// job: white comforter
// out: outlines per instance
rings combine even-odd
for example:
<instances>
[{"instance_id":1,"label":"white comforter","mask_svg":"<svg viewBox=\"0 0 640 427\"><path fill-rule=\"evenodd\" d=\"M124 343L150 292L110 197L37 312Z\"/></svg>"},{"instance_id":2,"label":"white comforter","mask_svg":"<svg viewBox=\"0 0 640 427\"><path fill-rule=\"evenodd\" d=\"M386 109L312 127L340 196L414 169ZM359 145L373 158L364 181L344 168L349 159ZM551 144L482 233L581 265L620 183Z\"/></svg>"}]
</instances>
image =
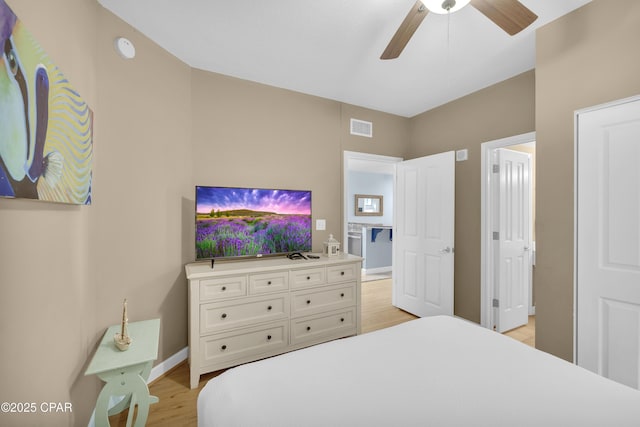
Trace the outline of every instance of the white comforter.
<instances>
[{"instance_id":1,"label":"white comforter","mask_svg":"<svg viewBox=\"0 0 640 427\"><path fill-rule=\"evenodd\" d=\"M211 380L203 389L198 398L198 425L202 427L286 427L465 426L556 426L605 427L640 426L640 391L613 382L565 361L468 322L450 317L439 316L416 320L383 330L323 344L234 368Z\"/></svg>"}]
</instances>

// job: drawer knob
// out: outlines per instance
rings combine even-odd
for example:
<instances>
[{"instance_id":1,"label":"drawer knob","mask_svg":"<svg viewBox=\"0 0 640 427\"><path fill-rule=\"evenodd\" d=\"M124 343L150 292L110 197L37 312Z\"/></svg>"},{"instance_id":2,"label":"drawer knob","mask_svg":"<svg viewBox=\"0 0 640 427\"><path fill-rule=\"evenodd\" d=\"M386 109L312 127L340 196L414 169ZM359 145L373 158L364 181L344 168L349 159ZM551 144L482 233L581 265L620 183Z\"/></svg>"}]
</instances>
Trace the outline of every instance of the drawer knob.
<instances>
[{"instance_id":1,"label":"drawer knob","mask_svg":"<svg viewBox=\"0 0 640 427\"><path fill-rule=\"evenodd\" d=\"M272 306L270 304L267 308L268 311L272 310Z\"/></svg>"},{"instance_id":2,"label":"drawer knob","mask_svg":"<svg viewBox=\"0 0 640 427\"><path fill-rule=\"evenodd\" d=\"M224 312L221 316L222 319L225 319L227 316L226 312L225 314Z\"/></svg>"},{"instance_id":3,"label":"drawer knob","mask_svg":"<svg viewBox=\"0 0 640 427\"><path fill-rule=\"evenodd\" d=\"M309 300L307 300L306 303L309 304L312 302Z\"/></svg>"},{"instance_id":4,"label":"drawer knob","mask_svg":"<svg viewBox=\"0 0 640 427\"><path fill-rule=\"evenodd\" d=\"M227 346L226 345L222 345L221 348L221 350L224 350L222 351L226 350Z\"/></svg>"},{"instance_id":5,"label":"drawer knob","mask_svg":"<svg viewBox=\"0 0 640 427\"><path fill-rule=\"evenodd\" d=\"M308 325L306 328L307 331L310 331L311 329L310 325L309 327Z\"/></svg>"},{"instance_id":6,"label":"drawer knob","mask_svg":"<svg viewBox=\"0 0 640 427\"><path fill-rule=\"evenodd\" d=\"M344 293L340 293L342 294L339 296L344 297Z\"/></svg>"},{"instance_id":7,"label":"drawer knob","mask_svg":"<svg viewBox=\"0 0 640 427\"><path fill-rule=\"evenodd\" d=\"M311 279L310 276L307 276L307 280L310 280Z\"/></svg>"},{"instance_id":8,"label":"drawer knob","mask_svg":"<svg viewBox=\"0 0 640 427\"><path fill-rule=\"evenodd\" d=\"M224 291L226 291L226 286L222 286L221 290Z\"/></svg>"},{"instance_id":9,"label":"drawer knob","mask_svg":"<svg viewBox=\"0 0 640 427\"><path fill-rule=\"evenodd\" d=\"M271 285L272 283L273 282L269 281L268 280L267 285Z\"/></svg>"},{"instance_id":10,"label":"drawer knob","mask_svg":"<svg viewBox=\"0 0 640 427\"><path fill-rule=\"evenodd\" d=\"M340 321L343 322L346 320L343 318L341 318Z\"/></svg>"},{"instance_id":11,"label":"drawer knob","mask_svg":"<svg viewBox=\"0 0 640 427\"><path fill-rule=\"evenodd\" d=\"M268 335L267 338L268 341L272 339L272 336L270 335Z\"/></svg>"},{"instance_id":12,"label":"drawer knob","mask_svg":"<svg viewBox=\"0 0 640 427\"><path fill-rule=\"evenodd\" d=\"M345 274L345 273L343 270L340 274L342 275L340 276L344 276Z\"/></svg>"}]
</instances>

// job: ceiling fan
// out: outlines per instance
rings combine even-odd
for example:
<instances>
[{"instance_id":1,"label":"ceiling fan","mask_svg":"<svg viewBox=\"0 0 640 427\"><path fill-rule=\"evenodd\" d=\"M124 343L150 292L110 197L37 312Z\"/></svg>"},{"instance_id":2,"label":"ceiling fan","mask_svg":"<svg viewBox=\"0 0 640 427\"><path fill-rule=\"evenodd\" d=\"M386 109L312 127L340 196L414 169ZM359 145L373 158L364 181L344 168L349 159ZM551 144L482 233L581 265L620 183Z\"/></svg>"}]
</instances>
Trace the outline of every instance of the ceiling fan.
<instances>
[{"instance_id":1,"label":"ceiling fan","mask_svg":"<svg viewBox=\"0 0 640 427\"><path fill-rule=\"evenodd\" d=\"M444 14L453 13L470 3L479 11L510 35L514 35L523 30L539 17L517 0L445 0L440 4L440 0L424 0L428 7L422 1L418 0L408 13L381 56L380 59L394 59L399 56L422 21L429 12Z\"/></svg>"}]
</instances>

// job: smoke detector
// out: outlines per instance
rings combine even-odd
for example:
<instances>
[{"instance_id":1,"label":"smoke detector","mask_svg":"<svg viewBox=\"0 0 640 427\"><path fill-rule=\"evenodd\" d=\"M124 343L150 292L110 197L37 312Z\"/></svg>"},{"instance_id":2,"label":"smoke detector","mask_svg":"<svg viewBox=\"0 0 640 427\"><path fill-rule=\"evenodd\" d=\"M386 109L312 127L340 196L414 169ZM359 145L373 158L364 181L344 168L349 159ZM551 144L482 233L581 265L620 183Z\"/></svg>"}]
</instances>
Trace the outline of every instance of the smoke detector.
<instances>
[{"instance_id":1,"label":"smoke detector","mask_svg":"<svg viewBox=\"0 0 640 427\"><path fill-rule=\"evenodd\" d=\"M135 48L132 42L126 38L122 37L115 38L114 45L116 50L121 57L125 59L133 59L135 56Z\"/></svg>"}]
</instances>

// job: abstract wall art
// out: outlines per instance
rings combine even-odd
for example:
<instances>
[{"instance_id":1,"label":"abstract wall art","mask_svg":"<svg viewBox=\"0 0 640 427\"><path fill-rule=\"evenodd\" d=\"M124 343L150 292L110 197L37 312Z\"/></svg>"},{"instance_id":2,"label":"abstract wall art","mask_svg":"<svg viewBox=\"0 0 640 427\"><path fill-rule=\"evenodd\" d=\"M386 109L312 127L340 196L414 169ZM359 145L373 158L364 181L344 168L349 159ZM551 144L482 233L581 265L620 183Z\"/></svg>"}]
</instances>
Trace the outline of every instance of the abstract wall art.
<instances>
[{"instance_id":1,"label":"abstract wall art","mask_svg":"<svg viewBox=\"0 0 640 427\"><path fill-rule=\"evenodd\" d=\"M46 201L91 205L93 140L93 112L5 2L0 1L0 197L36 199Z\"/></svg>"}]
</instances>

